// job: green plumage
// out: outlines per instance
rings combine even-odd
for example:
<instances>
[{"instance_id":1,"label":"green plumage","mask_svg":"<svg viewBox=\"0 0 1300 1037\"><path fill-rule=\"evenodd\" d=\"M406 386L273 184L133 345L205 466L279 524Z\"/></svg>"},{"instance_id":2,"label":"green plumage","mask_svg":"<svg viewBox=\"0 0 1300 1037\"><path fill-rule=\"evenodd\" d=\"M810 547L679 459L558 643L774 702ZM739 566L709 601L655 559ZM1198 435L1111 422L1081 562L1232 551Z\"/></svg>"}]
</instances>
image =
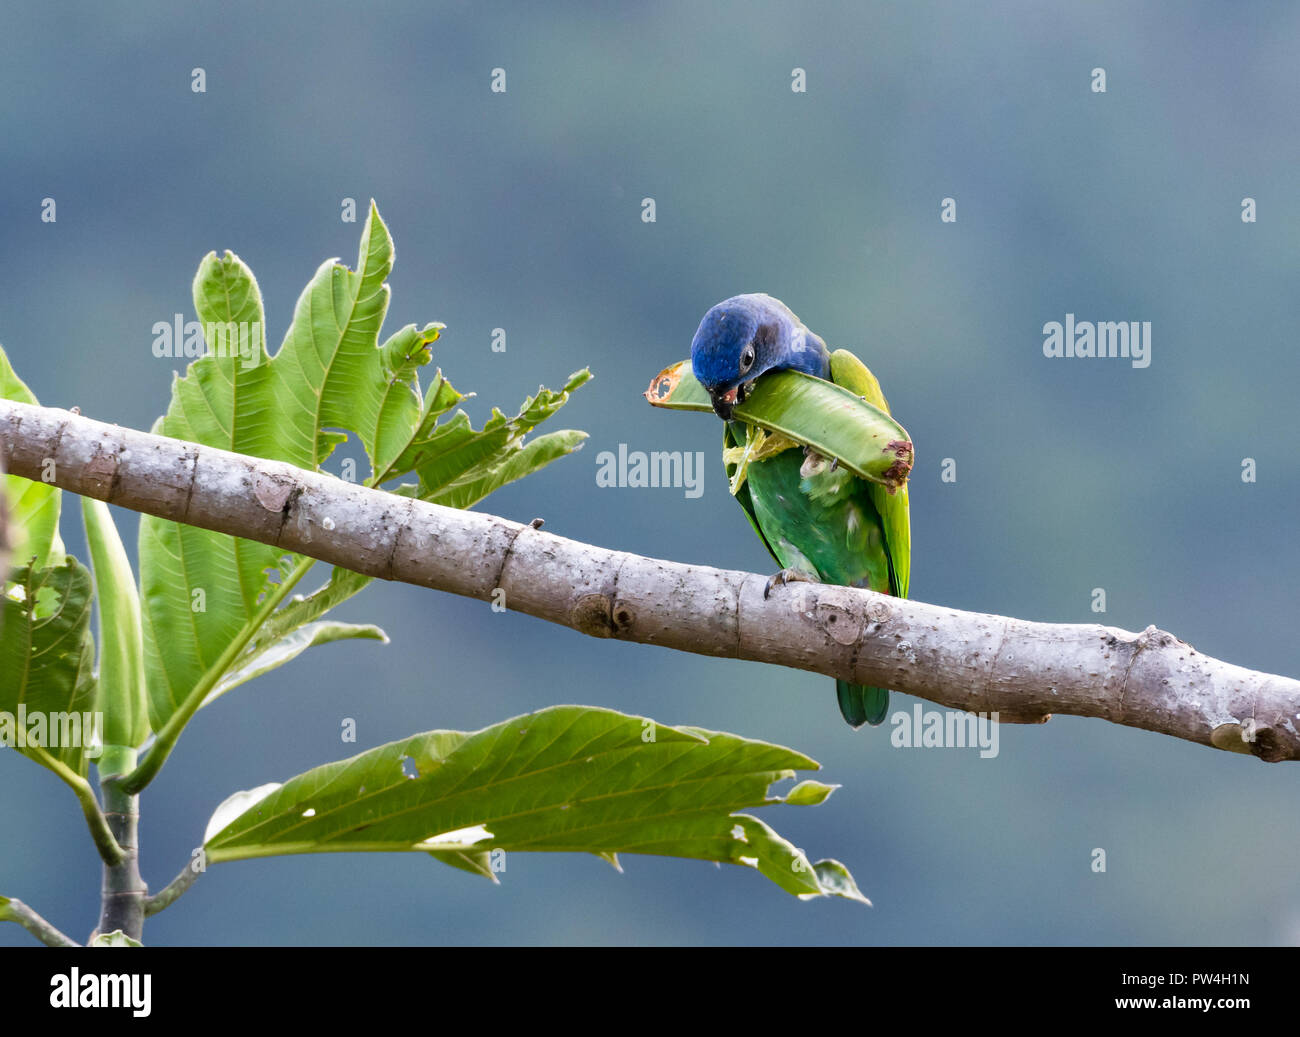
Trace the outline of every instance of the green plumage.
<instances>
[{"instance_id":1,"label":"green plumage","mask_svg":"<svg viewBox=\"0 0 1300 1037\"><path fill-rule=\"evenodd\" d=\"M749 464L744 479L735 494L770 553L782 567L819 582L858 587L902 597L907 596L910 573L910 526L906 486L891 495L883 486L863 479L794 443ZM888 710L889 690L836 681L841 713L852 726L882 723ZM861 361L845 349L831 353L831 379L885 412L889 409L876 379ZM728 422L724 435L724 449L744 446L750 433L745 423Z\"/></svg>"}]
</instances>

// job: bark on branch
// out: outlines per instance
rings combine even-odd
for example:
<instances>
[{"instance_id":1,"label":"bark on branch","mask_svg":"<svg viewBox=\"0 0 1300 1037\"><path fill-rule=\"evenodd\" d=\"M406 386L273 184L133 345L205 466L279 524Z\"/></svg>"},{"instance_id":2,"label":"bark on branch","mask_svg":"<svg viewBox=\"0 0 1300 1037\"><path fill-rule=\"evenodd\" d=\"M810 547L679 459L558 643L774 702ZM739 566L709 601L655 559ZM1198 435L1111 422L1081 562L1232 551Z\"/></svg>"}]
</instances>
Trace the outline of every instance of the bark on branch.
<instances>
[{"instance_id":1,"label":"bark on branch","mask_svg":"<svg viewBox=\"0 0 1300 1037\"><path fill-rule=\"evenodd\" d=\"M577 542L497 517L427 504L294 467L105 424L62 410L0 400L0 438L8 471L38 481L53 463L53 483L66 490L165 518L266 543L387 580L398 580L487 601L501 587L507 607L596 636L660 645L688 652L780 664L905 692L949 707L999 714L1002 721L1040 723L1053 713L1095 717L1273 761L1300 759L1300 682L1218 661L1153 626L1140 633L1092 624L1048 624L975 613L843 587L794 584L763 595L766 576L649 558Z\"/></svg>"}]
</instances>

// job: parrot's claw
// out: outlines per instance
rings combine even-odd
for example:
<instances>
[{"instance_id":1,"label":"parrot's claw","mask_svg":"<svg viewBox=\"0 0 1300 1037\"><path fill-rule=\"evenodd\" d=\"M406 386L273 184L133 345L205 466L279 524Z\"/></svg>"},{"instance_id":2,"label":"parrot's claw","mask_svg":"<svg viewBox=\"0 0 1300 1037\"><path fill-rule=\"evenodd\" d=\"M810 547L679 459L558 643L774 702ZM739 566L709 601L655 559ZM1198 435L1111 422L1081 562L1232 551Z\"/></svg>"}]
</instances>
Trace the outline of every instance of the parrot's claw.
<instances>
[{"instance_id":1,"label":"parrot's claw","mask_svg":"<svg viewBox=\"0 0 1300 1037\"><path fill-rule=\"evenodd\" d=\"M764 599L768 599L774 586L787 584L793 582L801 582L816 583L821 581L797 569L786 568L779 571L769 578L764 589Z\"/></svg>"}]
</instances>

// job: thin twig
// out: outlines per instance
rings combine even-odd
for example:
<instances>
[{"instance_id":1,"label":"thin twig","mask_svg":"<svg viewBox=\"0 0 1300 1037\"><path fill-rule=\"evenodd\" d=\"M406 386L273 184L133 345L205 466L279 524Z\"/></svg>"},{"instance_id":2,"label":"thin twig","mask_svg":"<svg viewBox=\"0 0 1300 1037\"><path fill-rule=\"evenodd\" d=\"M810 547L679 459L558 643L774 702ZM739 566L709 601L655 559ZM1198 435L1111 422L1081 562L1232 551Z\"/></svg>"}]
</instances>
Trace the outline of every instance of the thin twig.
<instances>
[{"instance_id":1,"label":"thin twig","mask_svg":"<svg viewBox=\"0 0 1300 1037\"><path fill-rule=\"evenodd\" d=\"M170 883L156 894L147 898L144 911L146 917L156 914L165 909L182 896L194 883L203 872L194 868L195 861L191 861Z\"/></svg>"},{"instance_id":2,"label":"thin twig","mask_svg":"<svg viewBox=\"0 0 1300 1037\"><path fill-rule=\"evenodd\" d=\"M0 919L16 922L47 946L54 947L76 947L82 946L60 931L35 911L20 900L0 898Z\"/></svg>"}]
</instances>

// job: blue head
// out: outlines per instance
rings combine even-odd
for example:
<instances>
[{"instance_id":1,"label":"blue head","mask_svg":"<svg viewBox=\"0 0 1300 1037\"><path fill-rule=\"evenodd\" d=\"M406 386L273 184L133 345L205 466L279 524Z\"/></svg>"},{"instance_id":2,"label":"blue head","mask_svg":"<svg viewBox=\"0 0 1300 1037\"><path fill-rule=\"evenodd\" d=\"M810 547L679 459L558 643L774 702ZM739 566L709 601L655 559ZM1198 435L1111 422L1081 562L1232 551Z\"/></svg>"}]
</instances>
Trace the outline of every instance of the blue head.
<instances>
[{"instance_id":1,"label":"blue head","mask_svg":"<svg viewBox=\"0 0 1300 1037\"><path fill-rule=\"evenodd\" d=\"M732 297L712 307L705 315L692 342L691 358L694 375L709 393L715 413L725 420L730 420L733 406L744 401L756 378L771 370L794 369L822 378L829 377L829 353L822 339L807 329L783 302L764 294L746 294Z\"/></svg>"}]
</instances>

